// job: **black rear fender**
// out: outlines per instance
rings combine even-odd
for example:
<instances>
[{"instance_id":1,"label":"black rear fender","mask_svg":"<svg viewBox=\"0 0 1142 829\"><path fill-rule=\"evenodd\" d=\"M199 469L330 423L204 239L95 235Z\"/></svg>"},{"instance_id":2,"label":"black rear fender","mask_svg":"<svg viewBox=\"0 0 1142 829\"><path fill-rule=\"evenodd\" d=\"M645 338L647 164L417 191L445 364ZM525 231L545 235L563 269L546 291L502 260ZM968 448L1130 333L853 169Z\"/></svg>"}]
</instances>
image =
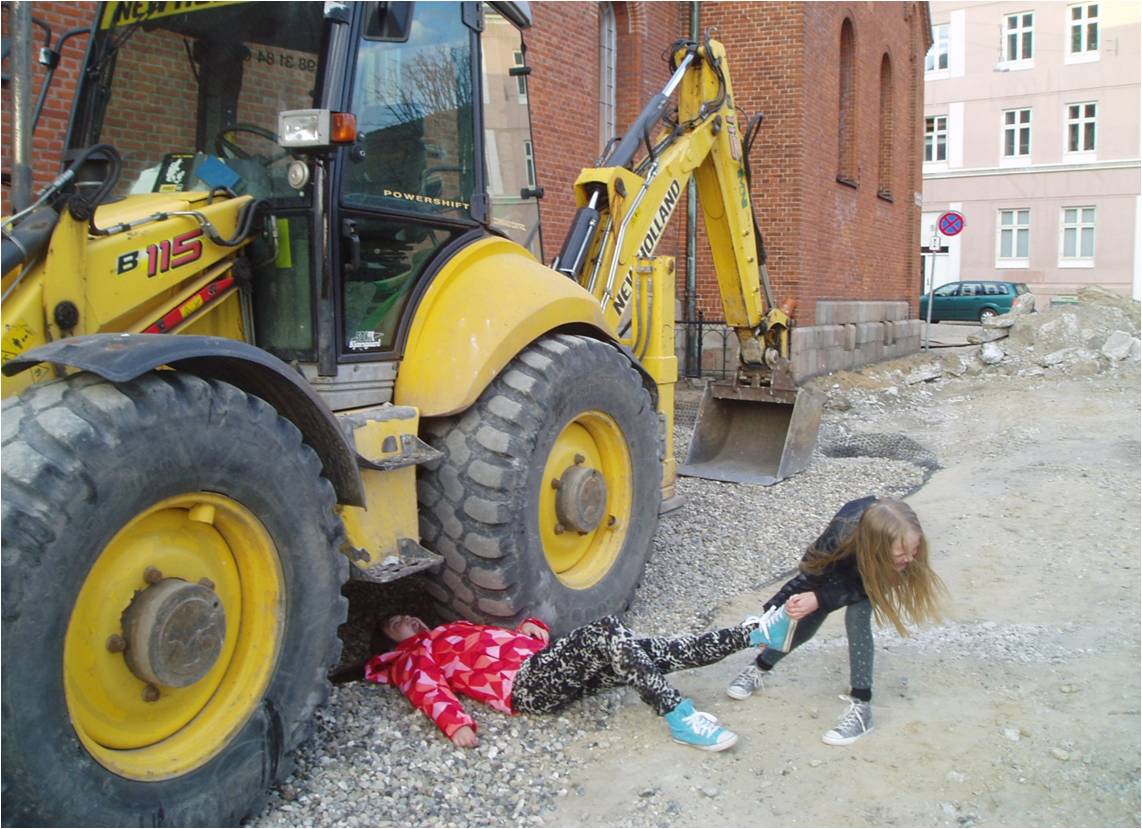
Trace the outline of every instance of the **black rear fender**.
<instances>
[{"instance_id":1,"label":"black rear fender","mask_svg":"<svg viewBox=\"0 0 1142 829\"><path fill-rule=\"evenodd\" d=\"M163 366L202 377L222 380L266 401L300 430L305 440L321 458L324 474L334 486L339 503L364 507L364 492L355 452L331 410L299 372L267 352L240 341L209 336L148 334L97 334L60 340L28 351L4 364L3 374L11 376L42 362L90 372L114 383L123 383Z\"/></svg>"}]
</instances>

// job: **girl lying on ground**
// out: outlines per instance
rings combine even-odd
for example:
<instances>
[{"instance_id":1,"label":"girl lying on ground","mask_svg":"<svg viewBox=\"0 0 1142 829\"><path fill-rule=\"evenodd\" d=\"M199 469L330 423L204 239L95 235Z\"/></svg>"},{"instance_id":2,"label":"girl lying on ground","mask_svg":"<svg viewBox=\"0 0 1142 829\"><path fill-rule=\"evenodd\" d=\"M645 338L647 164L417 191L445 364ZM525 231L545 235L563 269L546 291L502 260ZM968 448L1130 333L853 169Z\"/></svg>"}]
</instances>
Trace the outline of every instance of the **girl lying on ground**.
<instances>
[{"instance_id":1,"label":"girl lying on ground","mask_svg":"<svg viewBox=\"0 0 1142 829\"><path fill-rule=\"evenodd\" d=\"M430 629L418 617L395 614L382 620L382 630L396 647L371 659L365 667L365 679L398 687L412 703L430 717L453 743L464 748L477 746L476 724L457 698L458 692L505 713L551 713L582 697L612 687L629 686L667 722L674 741L710 751L721 751L735 744L737 735L719 725L712 715L694 709L692 700L685 698L663 678L665 673L708 665L748 647L752 624L675 638L639 638L613 615L594 621L551 643L547 626L536 619L527 619L514 630L460 621Z\"/></svg>"}]
</instances>

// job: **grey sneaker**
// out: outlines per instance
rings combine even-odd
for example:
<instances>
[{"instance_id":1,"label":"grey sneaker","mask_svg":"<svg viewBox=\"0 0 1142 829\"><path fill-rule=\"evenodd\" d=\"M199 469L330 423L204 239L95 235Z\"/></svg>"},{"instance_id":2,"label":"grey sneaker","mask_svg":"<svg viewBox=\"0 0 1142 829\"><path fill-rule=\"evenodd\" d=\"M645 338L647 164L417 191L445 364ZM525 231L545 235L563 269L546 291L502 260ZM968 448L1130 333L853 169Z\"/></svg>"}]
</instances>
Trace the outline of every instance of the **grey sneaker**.
<instances>
[{"instance_id":1,"label":"grey sneaker","mask_svg":"<svg viewBox=\"0 0 1142 829\"><path fill-rule=\"evenodd\" d=\"M725 692L733 699L742 700L749 698L754 692L763 688L765 672L758 668L756 663L752 662L731 681Z\"/></svg>"},{"instance_id":2,"label":"grey sneaker","mask_svg":"<svg viewBox=\"0 0 1142 829\"><path fill-rule=\"evenodd\" d=\"M858 700L847 695L841 695L840 699L849 702L849 708L834 728L824 734L822 739L825 744L836 746L845 746L851 744L873 730L873 724L870 703Z\"/></svg>"}]
</instances>

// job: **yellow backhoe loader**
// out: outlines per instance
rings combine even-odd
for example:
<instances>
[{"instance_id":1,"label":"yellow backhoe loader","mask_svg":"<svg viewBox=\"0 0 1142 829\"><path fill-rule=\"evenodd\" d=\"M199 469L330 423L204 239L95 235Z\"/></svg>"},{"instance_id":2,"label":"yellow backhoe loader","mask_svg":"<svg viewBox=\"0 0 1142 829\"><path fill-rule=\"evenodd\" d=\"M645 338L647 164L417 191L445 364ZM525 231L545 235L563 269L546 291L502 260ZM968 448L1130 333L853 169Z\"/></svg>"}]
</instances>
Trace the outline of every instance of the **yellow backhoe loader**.
<instances>
[{"instance_id":1,"label":"yellow backhoe loader","mask_svg":"<svg viewBox=\"0 0 1142 829\"><path fill-rule=\"evenodd\" d=\"M748 190L748 162L721 44L677 43L670 84L575 187L580 213L552 268L542 263L522 30L531 20L525 3L256 3L105 3L94 23L60 177L3 221L3 819L6 824L233 825L260 807L325 698L346 606L340 587L349 576L383 582L420 572L443 613L507 624L533 613L560 631L628 605L644 569L662 504L674 501L674 262L653 252L690 176L696 176L729 324L737 331L743 359L736 378L709 391L686 470L694 474L771 482L803 468L814 443L820 403L794 387L788 368L792 308L773 304Z\"/></svg>"}]
</instances>

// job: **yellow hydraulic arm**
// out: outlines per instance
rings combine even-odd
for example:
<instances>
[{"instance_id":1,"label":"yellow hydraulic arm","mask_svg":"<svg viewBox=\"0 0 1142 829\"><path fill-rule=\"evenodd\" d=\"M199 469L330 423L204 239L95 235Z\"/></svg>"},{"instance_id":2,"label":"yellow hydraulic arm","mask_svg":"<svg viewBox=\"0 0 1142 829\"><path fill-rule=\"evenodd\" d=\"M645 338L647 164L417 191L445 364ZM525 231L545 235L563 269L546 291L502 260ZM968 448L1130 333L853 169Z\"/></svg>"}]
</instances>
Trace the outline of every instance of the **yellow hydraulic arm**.
<instances>
[{"instance_id":1,"label":"yellow hydraulic arm","mask_svg":"<svg viewBox=\"0 0 1142 829\"><path fill-rule=\"evenodd\" d=\"M649 103L634 126L608 156L603 166L583 170L575 184L579 213L554 268L575 279L597 297L609 322L622 335L639 339L637 314L631 314L639 261L651 258L691 176L695 177L727 322L735 331L740 345L742 370L754 374L789 360L789 307L777 308L773 302L752 211L742 139L723 45L708 39L703 45L684 43L674 53L675 72L664 90ZM657 124L673 91L678 90L677 122L664 129ZM645 148L645 158L634 166L634 156Z\"/></svg>"},{"instance_id":2,"label":"yellow hydraulic arm","mask_svg":"<svg viewBox=\"0 0 1142 829\"><path fill-rule=\"evenodd\" d=\"M673 75L664 89L649 102L633 126L597 167L583 170L575 185L579 210L553 268L582 284L599 302L606 320L658 381L669 456L676 371L673 330L673 261L653 254L691 176L696 182L727 324L735 331L741 360L733 379L707 385L686 462L677 469L680 474L734 481L771 484L805 468L815 445L821 410L820 396L794 386L790 355L793 301L775 305L749 191L748 143L739 126L724 46L715 40L702 43L680 42L672 52ZM678 92L677 117L662 120L668 101ZM664 493L668 493L674 468L667 460Z\"/></svg>"}]
</instances>

